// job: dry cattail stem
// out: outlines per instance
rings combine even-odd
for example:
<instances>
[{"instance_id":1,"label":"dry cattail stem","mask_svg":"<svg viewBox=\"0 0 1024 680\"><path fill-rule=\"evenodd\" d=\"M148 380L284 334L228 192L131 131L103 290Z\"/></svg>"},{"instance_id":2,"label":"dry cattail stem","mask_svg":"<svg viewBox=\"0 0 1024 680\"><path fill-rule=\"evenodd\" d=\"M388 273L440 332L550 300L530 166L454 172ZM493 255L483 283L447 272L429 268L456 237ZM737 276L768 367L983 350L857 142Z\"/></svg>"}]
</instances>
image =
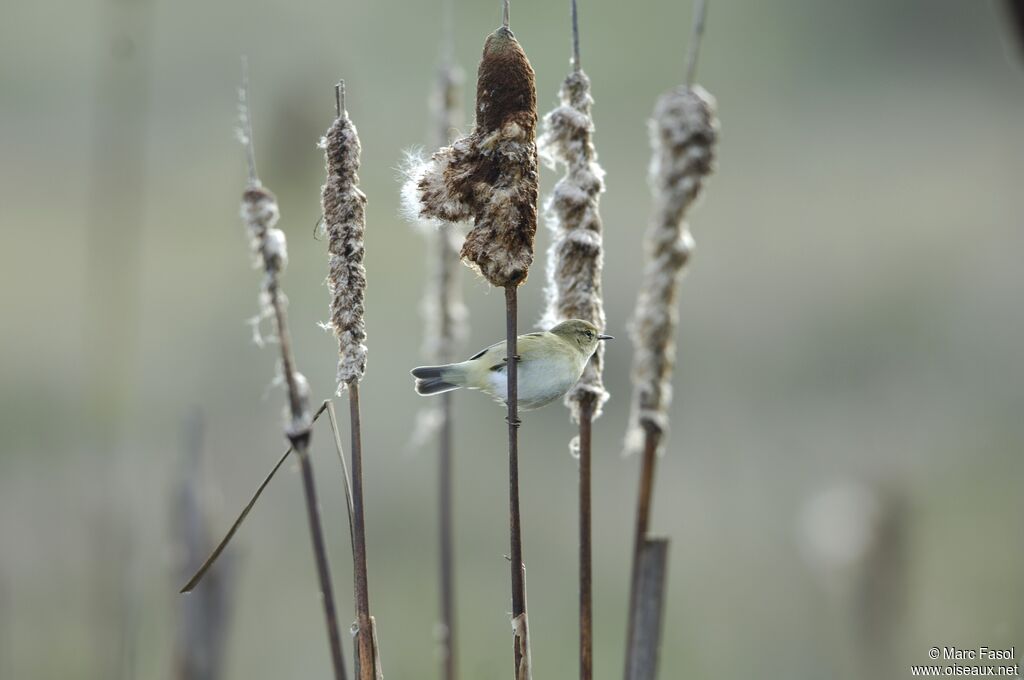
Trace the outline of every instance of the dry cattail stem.
<instances>
[{"instance_id":1,"label":"dry cattail stem","mask_svg":"<svg viewBox=\"0 0 1024 680\"><path fill-rule=\"evenodd\" d=\"M541 325L550 326L567 319L576 318L587 320L603 331L606 322L602 299L601 282L603 265L602 224L599 212L599 196L604 189L602 168L598 164L593 140L592 100L589 79L580 67L577 6L575 1L571 2L573 37L573 70L563 83L560 92L561 105L544 117L544 131L539 140L540 155L550 166L564 165L565 173L545 205L553 238L548 254L548 307ZM580 679L589 680L593 677L591 557L591 504L590 497L592 422L599 414L608 396L601 380L604 348L601 344L588 364L579 382L566 396L565 402L571 411L572 419L579 424L579 434L575 441L579 454L579 529Z\"/></svg>"},{"instance_id":2,"label":"dry cattail stem","mask_svg":"<svg viewBox=\"0 0 1024 680\"><path fill-rule=\"evenodd\" d=\"M536 228L538 183L535 131L537 119L534 73L525 53L506 24L487 37L478 71L475 132L436 152L429 161L413 165L403 192L413 217L453 222L473 220L474 226L467 236L461 251L463 261L495 286L506 289L507 394L509 439L510 554L512 578L512 614L514 622L515 676L520 680L529 675L528 651L529 647L519 507L517 368L515 358L517 330L517 289L526 279L533 260L533 245ZM508 17L508 2L503 16Z\"/></svg>"},{"instance_id":3,"label":"dry cattail stem","mask_svg":"<svg viewBox=\"0 0 1024 680\"><path fill-rule=\"evenodd\" d=\"M236 557L233 553L226 556L224 565L192 597L182 598L179 607L173 677L177 680L217 680L222 677L228 633L230 626L236 570ZM175 547L181 552L181 566L188 570L209 550L210 536L207 519L203 513L202 454L203 424L200 416L196 415L188 420L183 474L173 507Z\"/></svg>"},{"instance_id":4,"label":"dry cattail stem","mask_svg":"<svg viewBox=\"0 0 1024 680\"><path fill-rule=\"evenodd\" d=\"M627 450L643 450L635 529L625 673L626 680L641 680L638 669L656 669L656 659L639 658L657 652L657 630L649 630L639 637L636 628L640 620L660 624L660 617L651 617L639 595L642 555L648 540L657 455L667 436L672 374L676 354L675 337L678 320L677 298L680 279L694 245L684 219L714 167L714 152L719 126L715 113L716 102L701 86L693 85L698 49L705 25L706 0L698 1L686 72L686 84L663 94L657 102L649 125L653 155L649 174L654 196L653 214L646 238L646 264L632 328L632 337L635 350L632 376L634 387ZM641 636L648 641L640 645Z\"/></svg>"},{"instance_id":5,"label":"dry cattail stem","mask_svg":"<svg viewBox=\"0 0 1024 680\"><path fill-rule=\"evenodd\" d=\"M459 260L462 236L455 224L447 223L429 233L436 251L434 273L424 301L424 314L426 331L425 352L437 364L447 364L454 359L457 349L467 335L466 321L467 311L462 301ZM439 488L439 552L441 631L440 643L444 680L454 680L457 676L457 650L454 559L453 467L452 463L454 434L453 425L454 401L451 392L440 396L438 484ZM459 126L460 93L463 76L461 69L451 62L452 38L448 29L444 59L441 66L433 106L437 124L437 141L439 146L450 144L451 131ZM445 23L450 27L452 18L448 16ZM451 3L447 3L446 8L450 15Z\"/></svg>"},{"instance_id":6,"label":"dry cattail stem","mask_svg":"<svg viewBox=\"0 0 1024 680\"><path fill-rule=\"evenodd\" d=\"M454 564L453 455L454 429L453 425L454 399L451 393L441 394L439 408L422 411L412 440L417 443L423 443L436 428L438 435L438 485L440 609L439 640L443 679L454 680L457 676L457 650ZM467 310L462 300L459 255L464 236L457 225L447 222L436 226L416 219L414 223L424 233L434 250L435 257L422 307L425 328L424 354L437 364L451 363L467 334ZM452 141L451 134L460 124L460 93L464 77L461 69L453 63L454 40L453 29L453 3L449 0L444 3L444 34L442 63L439 69L436 89L432 98L432 111L436 122L435 140L438 147L446 146Z\"/></svg>"},{"instance_id":7,"label":"dry cattail stem","mask_svg":"<svg viewBox=\"0 0 1024 680\"><path fill-rule=\"evenodd\" d=\"M331 295L331 327L338 341L339 351L338 374L338 392L348 389L350 409L352 472L352 531L358 660L360 680L374 680L379 663L374 654L369 603L362 473L362 448L359 385L365 371L367 353L364 308L366 273L363 265L366 197L357 184L361 149L357 132L344 107L344 82L336 87L336 117L320 144L325 151L327 179L322 189L322 212L328 238L329 262L328 285Z\"/></svg>"},{"instance_id":8,"label":"dry cattail stem","mask_svg":"<svg viewBox=\"0 0 1024 680\"><path fill-rule=\"evenodd\" d=\"M286 300L280 288L279 278L287 263L286 239L283 232L275 227L280 214L274 194L262 186L256 174L251 126L247 102L247 87L243 87L241 109L243 118L242 135L247 147L249 163L249 185L243 193L241 215L249 233L252 250L265 274L260 298L262 307L260 318L272 315L281 353L281 367L288 393L290 420L285 432L300 461L308 517L326 621L335 680L344 680L346 676L326 549L320 517L312 466L308 451L312 421L309 403L310 389L305 377L296 370L285 308Z\"/></svg>"}]
</instances>

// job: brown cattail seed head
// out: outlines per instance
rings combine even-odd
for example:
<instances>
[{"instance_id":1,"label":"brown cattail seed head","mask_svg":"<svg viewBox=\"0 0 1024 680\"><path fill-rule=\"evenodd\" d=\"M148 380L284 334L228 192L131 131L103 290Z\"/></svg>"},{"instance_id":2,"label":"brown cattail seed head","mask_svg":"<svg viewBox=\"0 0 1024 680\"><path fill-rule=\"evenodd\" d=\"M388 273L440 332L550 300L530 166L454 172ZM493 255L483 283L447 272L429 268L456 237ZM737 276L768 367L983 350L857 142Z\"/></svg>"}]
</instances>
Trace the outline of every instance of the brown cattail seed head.
<instances>
[{"instance_id":1,"label":"brown cattail seed head","mask_svg":"<svg viewBox=\"0 0 1024 680\"><path fill-rule=\"evenodd\" d=\"M545 129L538 142L541 156L551 166L564 165L567 173L556 185L545 206L553 239L548 255L548 306L541 325L549 327L567 319L577 318L587 320L603 331L606 321L602 302L601 279L603 266L602 223L598 210L604 172L597 162L597 155L592 141L593 123L591 115L592 100L589 79L582 71L575 71L566 78L560 90L561 105L547 114L544 119ZM601 380L604 348L602 343L589 362L579 382L566 396L566 403L578 421L581 400L590 398L594 405L593 417L598 417L608 396Z\"/></svg>"},{"instance_id":2,"label":"brown cattail seed head","mask_svg":"<svg viewBox=\"0 0 1024 680\"><path fill-rule=\"evenodd\" d=\"M329 261L328 286L331 296L329 324L338 340L339 358L337 378L340 391L347 383L360 380L365 373L367 351L364 312L366 273L363 265L366 197L359 187L358 171L361 147L357 131L344 110L330 127L320 145L325 151L327 178L322 190L322 212L328 238Z\"/></svg>"},{"instance_id":3,"label":"brown cattail seed head","mask_svg":"<svg viewBox=\"0 0 1024 680\"><path fill-rule=\"evenodd\" d=\"M719 125L715 115L715 100L702 88L679 87L663 95L657 102L650 125L650 138L653 149L650 176L654 198L653 216L646 238L646 265L635 317L631 330L635 351L633 371L634 393L630 431L626 446L631 450L638 448L644 430L662 436L668 427L668 411L671 401L671 381L675 358L675 334L678 318L676 299L680 277L694 245L684 220L687 211L699 195L705 179L714 169L714 146L717 140Z\"/></svg>"},{"instance_id":4,"label":"brown cattail seed head","mask_svg":"<svg viewBox=\"0 0 1024 680\"><path fill-rule=\"evenodd\" d=\"M501 27L487 38L478 72L476 126L473 133L438 151L429 160L410 169L405 195L412 204L410 211L415 217L455 222L473 219L474 225L463 244L461 255L464 261L496 287L516 286L525 282L533 257L533 242L536 229L538 181L535 133L537 119L534 72L524 52L510 30Z\"/></svg>"}]
</instances>

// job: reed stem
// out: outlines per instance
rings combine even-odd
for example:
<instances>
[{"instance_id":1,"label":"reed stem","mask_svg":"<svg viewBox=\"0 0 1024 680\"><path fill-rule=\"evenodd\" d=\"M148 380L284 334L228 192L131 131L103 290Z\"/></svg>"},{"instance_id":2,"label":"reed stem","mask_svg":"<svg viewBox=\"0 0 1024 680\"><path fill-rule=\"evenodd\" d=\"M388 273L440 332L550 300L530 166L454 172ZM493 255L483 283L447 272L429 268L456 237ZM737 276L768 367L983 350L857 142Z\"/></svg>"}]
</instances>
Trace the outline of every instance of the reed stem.
<instances>
[{"instance_id":1,"label":"reed stem","mask_svg":"<svg viewBox=\"0 0 1024 680\"><path fill-rule=\"evenodd\" d=\"M441 618L443 629L442 645L444 680L454 680L457 676L455 624L456 620L454 587L453 494L452 451L453 429L452 394L446 392L442 397L442 420L439 437L439 493L440 551Z\"/></svg>"},{"instance_id":2,"label":"reed stem","mask_svg":"<svg viewBox=\"0 0 1024 680\"><path fill-rule=\"evenodd\" d=\"M311 433L311 421L300 432L289 428L286 434L300 461L307 514L325 618L334 675L337 680L346 680L346 673L328 560L313 473L312 463L308 454L308 449ZM272 277L267 288L276 321L283 368L287 385L289 402L293 423L302 421L305 417L306 407L296 378L290 334L285 311L276 277Z\"/></svg>"},{"instance_id":3,"label":"reed stem","mask_svg":"<svg viewBox=\"0 0 1024 680\"><path fill-rule=\"evenodd\" d=\"M311 463L308 453L312 424L309 408L308 383L296 370L283 293L280 288L279 276L285 266L284 235L272 227L277 219L276 199L261 186L256 170L251 111L249 107L248 64L243 58L243 81L240 104L249 175L248 187L243 196L244 212L253 243L265 271L263 294L274 318L281 358L281 367L287 387L290 421L285 430L286 437L300 460L312 544L319 582L335 680L346 680L346 674L327 555Z\"/></svg>"},{"instance_id":4,"label":"reed stem","mask_svg":"<svg viewBox=\"0 0 1024 680\"><path fill-rule=\"evenodd\" d=\"M581 69L579 32L578 25L578 21L577 0L572 0L571 5L572 43L573 41L573 70L578 73Z\"/></svg>"},{"instance_id":5,"label":"reed stem","mask_svg":"<svg viewBox=\"0 0 1024 680\"><path fill-rule=\"evenodd\" d=\"M330 571L320 518L312 465L307 446L308 437L305 442L295 446L295 450L299 458L308 518L321 593L335 678L342 680L347 678L341 643L341 638L330 575Z\"/></svg>"},{"instance_id":6,"label":"reed stem","mask_svg":"<svg viewBox=\"0 0 1024 680\"><path fill-rule=\"evenodd\" d=\"M453 456L453 432L454 401L450 392L441 395L441 420L438 433L439 563L441 636L439 640L444 680L457 680L456 614L454 565ZM452 296L458 289L457 273L459 266L458 248L454 245L456 225L447 223L435 232L437 279L431 295L436 296L436 307L433 322L436 326L435 337L431 337L428 324L428 345L432 356L442 365L454 360L454 346L461 333L462 302ZM443 34L442 53L435 103L436 127L436 143L440 148L452 143L452 130L457 126L461 73L454 61L454 0L443 0Z\"/></svg>"},{"instance_id":7,"label":"reed stem","mask_svg":"<svg viewBox=\"0 0 1024 680\"><path fill-rule=\"evenodd\" d=\"M453 417L454 413L452 393L443 393L441 408L442 419L439 435L439 477L440 575L441 619L443 630L442 645L444 680L455 680L457 676L454 577L454 531L452 454L453 450ZM437 239L441 273L441 284L438 288L439 300L439 336L442 340L439 354L443 364L449 361L450 349L445 339L452 337L450 300L447 289L449 279L453 274L451 248L449 244L450 235L446 232L441 232Z\"/></svg>"},{"instance_id":8,"label":"reed stem","mask_svg":"<svg viewBox=\"0 0 1024 680\"><path fill-rule=\"evenodd\" d=\"M353 530L354 556L354 585L357 623L359 630L357 642L360 670L360 680L374 680L376 663L373 652L372 627L370 619L365 533L362 475L362 452L359 386L358 381L351 381L348 385L350 411L352 474Z\"/></svg>"},{"instance_id":9,"label":"reed stem","mask_svg":"<svg viewBox=\"0 0 1024 680\"><path fill-rule=\"evenodd\" d=\"M707 0L697 0L697 4L694 11L694 24L685 65L686 79L685 83L687 87L692 87L695 81L698 58L701 44L705 28L707 9Z\"/></svg>"},{"instance_id":10,"label":"reed stem","mask_svg":"<svg viewBox=\"0 0 1024 680\"><path fill-rule=\"evenodd\" d=\"M593 680L593 620L592 597L592 510L591 493L592 427L594 407L594 398L588 394L580 401L579 444L579 638L579 664L580 680Z\"/></svg>"},{"instance_id":11,"label":"reed stem","mask_svg":"<svg viewBox=\"0 0 1024 680\"><path fill-rule=\"evenodd\" d=\"M522 635L516 635L514 650L515 673L513 677L519 680L523 658L528 647L528 635L526 611L526 598L521 530L518 456L518 430L520 423L518 416L517 296L517 285L505 286L506 299L507 407L508 436L511 583L512 591L512 616L514 621L522 617Z\"/></svg>"}]
</instances>

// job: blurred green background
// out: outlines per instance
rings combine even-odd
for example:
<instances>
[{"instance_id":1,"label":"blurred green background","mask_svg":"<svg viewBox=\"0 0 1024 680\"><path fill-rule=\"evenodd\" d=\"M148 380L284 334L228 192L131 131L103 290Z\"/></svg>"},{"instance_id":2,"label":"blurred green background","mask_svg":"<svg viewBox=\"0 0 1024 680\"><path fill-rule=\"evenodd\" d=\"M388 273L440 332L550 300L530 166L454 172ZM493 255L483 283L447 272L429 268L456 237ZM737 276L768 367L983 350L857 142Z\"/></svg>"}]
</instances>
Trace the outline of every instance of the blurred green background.
<instances>
[{"instance_id":1,"label":"blurred green background","mask_svg":"<svg viewBox=\"0 0 1024 680\"><path fill-rule=\"evenodd\" d=\"M698 80L718 98L722 127L718 170L691 221L698 247L684 285L671 439L657 482L654 530L673 539L661 678L899 678L933 646L1024 646L1024 417L1024 202L1024 78L1002 4L957 1L828 3L792 0L782 3L712 2ZM435 448L407 445L420 402L406 371L421 362L419 306L427 265L423 240L399 216L397 174L405 149L431 141L427 102L435 77L441 31L440 2L345 0L338 2L99 0L75 3L8 3L0 27L0 206L5 244L0 372L0 678L171 678L183 566L170 517L183 466L187 416L198 411L205 422L202 499L214 532L220 533L280 452L283 392L271 386L276 353L253 346L245 320L255 314L257 283L237 214L245 161L233 134L240 54L250 56L257 157L262 178L279 196L292 259L285 280L299 365L321 399L333 391L335 340L316 326L326 318L325 243L313 239L324 162L315 144L333 116L333 83L343 76L363 147L362 184L369 198L367 239L369 364L363 390L371 603L379 624L385 674L392 678L437 678ZM635 299L648 209L646 119L658 94L681 81L691 3L580 2L583 63L593 82L597 146L605 169L606 289L610 333L607 379L613 397L594 432L596 677L620 674L638 459L620 457L630 395L627 325ZM329 662L297 473L290 467L271 486L238 536L225 675L229 679L328 677ZM459 394L457 401L458 614L463 678L506 677L511 667L503 413L483 397ZM525 549L536 677L567 678L576 675L576 465L566 445L574 430L557 404L527 416L521 435ZM534 63L542 111L551 107L569 66L568 2L514 0L511 24ZM351 612L351 573L339 471L326 428L316 430L314 453L340 610ZM456 54L472 77L483 38L499 21L498 2L456 2ZM472 334L467 351L502 337L503 298L466 275ZM543 304L543 256L520 295L522 328L539 318Z\"/></svg>"}]
</instances>

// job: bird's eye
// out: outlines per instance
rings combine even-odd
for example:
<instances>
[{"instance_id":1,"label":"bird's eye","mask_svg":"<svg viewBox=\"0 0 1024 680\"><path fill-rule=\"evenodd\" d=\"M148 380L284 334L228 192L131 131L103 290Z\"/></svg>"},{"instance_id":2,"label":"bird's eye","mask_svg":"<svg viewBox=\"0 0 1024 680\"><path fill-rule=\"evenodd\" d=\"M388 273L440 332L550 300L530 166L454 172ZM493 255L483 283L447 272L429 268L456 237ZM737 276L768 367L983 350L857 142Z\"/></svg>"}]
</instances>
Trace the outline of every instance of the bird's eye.
<instances>
[{"instance_id":1,"label":"bird's eye","mask_svg":"<svg viewBox=\"0 0 1024 680\"><path fill-rule=\"evenodd\" d=\"M588 330L586 332L586 336L590 339L594 338L593 337L593 332Z\"/></svg>"}]
</instances>

